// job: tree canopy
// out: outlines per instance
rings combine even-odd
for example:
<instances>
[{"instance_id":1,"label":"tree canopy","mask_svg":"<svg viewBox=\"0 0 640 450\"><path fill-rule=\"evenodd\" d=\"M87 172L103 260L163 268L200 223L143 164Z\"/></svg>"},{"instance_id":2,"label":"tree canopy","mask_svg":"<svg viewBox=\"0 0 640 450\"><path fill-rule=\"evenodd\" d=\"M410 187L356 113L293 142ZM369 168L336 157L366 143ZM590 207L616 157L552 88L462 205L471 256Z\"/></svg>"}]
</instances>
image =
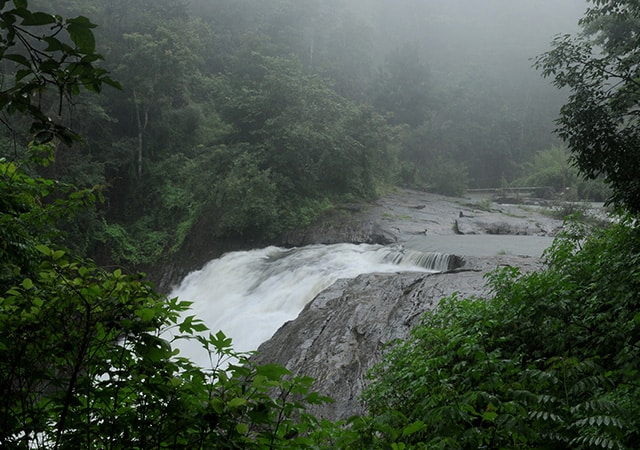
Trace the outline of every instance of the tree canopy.
<instances>
[{"instance_id":1,"label":"tree canopy","mask_svg":"<svg viewBox=\"0 0 640 450\"><path fill-rule=\"evenodd\" d=\"M19 146L2 146L0 154L12 160L36 134L39 140L51 138L58 125L61 138L72 129L83 145L68 146L69 140L55 141L53 162L39 173L86 188L101 185L104 201L66 226L69 246L102 262L146 269L170 264L200 240L222 243L278 243L288 231L301 227L339 203L371 198L393 184L459 196L466 188L495 187L525 176L535 152L553 147L552 114L560 99L535 76L514 76L510 69L500 70L491 57L470 49L453 65L445 50L459 41L437 44L445 23L464 31L472 13L453 7L439 8L436 2L407 2L406 10L388 2L266 0L261 2L219 0L201 1L67 1L33 0L28 4L55 10L56 14L32 13L20 2L3 2L8 45L2 69L7 102L16 74L26 90L31 55L43 59L34 51L53 50L44 67L52 74L49 93L24 98L43 111L31 133L21 114L3 117ZM121 90L105 89L102 96L91 96L86 90L114 84L106 70L122 83ZM33 35L24 41L12 40L8 38L31 29ZM65 99L61 116L57 94ZM531 49L518 47L519 58ZM472 33L481 25L474 19Z\"/></svg>"},{"instance_id":2,"label":"tree canopy","mask_svg":"<svg viewBox=\"0 0 640 450\"><path fill-rule=\"evenodd\" d=\"M284 367L273 365L257 366L248 359L249 355L236 353L222 332L205 334L207 327L193 316L188 316L189 302L163 297L140 275L125 275L120 269L108 272L60 245L59 221L96 201L97 193L30 174L36 164L50 163L53 144L40 143L29 148L32 160L0 161L0 447L24 449L131 448L299 448L316 442L310 436L317 422L304 414L304 404L327 401L325 397L309 392L310 379L291 376ZM36 51L29 62L6 54L0 56L25 67L23 78L34 80L4 93L8 99L19 92L30 97L49 85L73 86L57 95L75 97L86 80L106 80L106 71L84 66L81 78L72 81L78 72L55 71L39 80L53 60L61 65L75 50L55 47ZM13 28L47 24L52 16L30 12L26 1L13 1L16 8L1 15L11 34ZM203 368L180 356L173 343L180 339L196 340L210 353L211 367ZM9 102L0 105L2 112L21 112L40 124L42 104L26 102L23 110ZM76 137L70 132L49 122L31 129L49 133L38 141ZM80 19L82 40L93 43L93 35L88 22ZM54 19L71 34L78 32L72 20ZM19 25L13 25L15 17L23 18Z\"/></svg>"}]
</instances>

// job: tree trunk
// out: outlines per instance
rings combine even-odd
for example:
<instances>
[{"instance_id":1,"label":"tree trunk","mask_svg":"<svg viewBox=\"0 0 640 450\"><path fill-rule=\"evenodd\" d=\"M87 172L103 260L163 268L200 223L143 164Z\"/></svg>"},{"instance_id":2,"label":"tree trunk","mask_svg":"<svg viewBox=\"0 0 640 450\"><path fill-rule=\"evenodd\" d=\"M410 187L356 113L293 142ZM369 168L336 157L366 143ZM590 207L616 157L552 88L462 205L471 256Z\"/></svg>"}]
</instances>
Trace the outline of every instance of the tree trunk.
<instances>
[{"instance_id":1,"label":"tree trunk","mask_svg":"<svg viewBox=\"0 0 640 450\"><path fill-rule=\"evenodd\" d=\"M141 105L138 101L135 89L133 92L134 102L136 110L136 114L138 134L137 157L137 174L139 179L142 174L143 148L144 136L148 123L148 109L145 105Z\"/></svg>"}]
</instances>

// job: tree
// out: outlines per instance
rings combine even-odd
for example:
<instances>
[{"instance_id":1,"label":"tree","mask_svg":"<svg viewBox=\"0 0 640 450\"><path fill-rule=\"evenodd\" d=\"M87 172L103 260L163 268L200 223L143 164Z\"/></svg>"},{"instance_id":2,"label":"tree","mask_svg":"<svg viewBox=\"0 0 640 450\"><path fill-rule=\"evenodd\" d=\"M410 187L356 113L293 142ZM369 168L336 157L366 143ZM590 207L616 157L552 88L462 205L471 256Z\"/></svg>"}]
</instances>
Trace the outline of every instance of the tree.
<instances>
[{"instance_id":1,"label":"tree","mask_svg":"<svg viewBox=\"0 0 640 450\"><path fill-rule=\"evenodd\" d=\"M397 49L388 56L383 69L380 72L377 80L374 84L375 93L373 103L379 110L393 114L391 121L396 124L407 124L415 128L424 123L433 107L430 96L430 74L428 68L421 60L418 45L407 45Z\"/></svg>"},{"instance_id":2,"label":"tree","mask_svg":"<svg viewBox=\"0 0 640 450\"><path fill-rule=\"evenodd\" d=\"M28 174L30 160L10 162L0 158L0 448L44 449L99 448L315 448L319 444L312 434L318 422L304 413L304 404L327 401L309 390L311 379L292 376L285 368L275 365L255 366L246 355L234 352L223 333L204 335L208 328L193 316L185 315L190 303L161 296L140 274L126 275L120 269L110 272L80 258L59 245L60 236L54 225L72 212L95 201L96 193ZM31 54L23 59L16 53L0 53L0 60L4 58L23 66L14 87L3 91L2 112L21 112L33 120L37 140L49 141L57 137L71 142L78 137L74 132L47 120L39 103L32 103L31 97L53 84L61 98L76 95L86 82L94 81L93 90L106 80L104 71L87 65L77 71L64 65L77 51L55 38L46 41L52 48L37 49L23 39L39 39L24 27L50 24L53 16L28 11L26 1L15 1L15 9L2 13L2 25L11 32L3 37L5 45L17 38ZM210 354L211 367L205 369L180 356L171 343L181 338L199 342ZM56 16L54 22L80 40L94 41L88 20L81 19L79 28ZM33 162L49 162L53 152L53 143L32 146Z\"/></svg>"},{"instance_id":3,"label":"tree","mask_svg":"<svg viewBox=\"0 0 640 450\"><path fill-rule=\"evenodd\" d=\"M602 175L612 189L611 203L625 207L635 213L640 212L640 174L637 169L640 165L640 68L639 62L640 44L637 37L640 32L640 4L630 0L589 0L594 6L588 9L580 23L585 32L579 36L562 35L555 38L550 51L538 57L534 63L544 77L551 77L555 86L569 89L569 100L561 109L556 131L565 141L570 151L573 164L590 180Z\"/></svg>"},{"instance_id":4,"label":"tree","mask_svg":"<svg viewBox=\"0 0 640 450\"><path fill-rule=\"evenodd\" d=\"M143 155L151 146L146 144L147 136L151 128L159 128L164 124L160 119L171 111L181 108L189 103L188 77L197 73L197 59L192 50L197 47L193 33L183 31L182 27L189 29L196 24L184 21L164 20L151 32L143 34L136 32L127 33L122 36L126 52L122 57L120 65L116 71L120 76L129 80L127 91L133 106L136 128L136 147L135 156L137 177L141 178L143 170Z\"/></svg>"}]
</instances>

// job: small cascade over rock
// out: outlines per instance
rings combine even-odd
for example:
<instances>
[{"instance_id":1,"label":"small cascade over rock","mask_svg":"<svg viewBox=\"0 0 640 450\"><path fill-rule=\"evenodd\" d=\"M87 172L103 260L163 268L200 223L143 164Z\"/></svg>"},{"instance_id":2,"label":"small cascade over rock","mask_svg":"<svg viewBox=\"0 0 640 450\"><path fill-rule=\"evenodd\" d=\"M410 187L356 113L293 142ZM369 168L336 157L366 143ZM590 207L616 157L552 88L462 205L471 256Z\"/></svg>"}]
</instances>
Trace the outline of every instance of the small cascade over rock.
<instances>
[{"instance_id":1,"label":"small cascade over rock","mask_svg":"<svg viewBox=\"0 0 640 450\"><path fill-rule=\"evenodd\" d=\"M411 250L398 246L396 251L389 254L389 261L395 264L407 264L419 266L431 271L442 272L456 269L464 265L464 261L459 256L437 252L424 252Z\"/></svg>"}]
</instances>

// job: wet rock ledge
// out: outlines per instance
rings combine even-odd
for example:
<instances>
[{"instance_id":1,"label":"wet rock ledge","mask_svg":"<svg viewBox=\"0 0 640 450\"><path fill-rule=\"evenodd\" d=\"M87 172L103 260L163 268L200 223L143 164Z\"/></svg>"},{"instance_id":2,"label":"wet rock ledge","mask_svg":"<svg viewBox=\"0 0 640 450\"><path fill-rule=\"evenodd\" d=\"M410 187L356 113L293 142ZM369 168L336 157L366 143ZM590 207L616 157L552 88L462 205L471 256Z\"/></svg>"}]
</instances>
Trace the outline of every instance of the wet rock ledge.
<instances>
[{"instance_id":1,"label":"wet rock ledge","mask_svg":"<svg viewBox=\"0 0 640 450\"><path fill-rule=\"evenodd\" d=\"M297 375L308 375L315 379L313 389L334 399L334 403L312 407L309 412L331 420L344 419L364 412L364 407L358 399L367 382L366 375L370 368L381 360L386 345L394 340L406 338L424 313L437 307L440 300L455 293L465 297L486 295L485 274L501 266L516 266L525 271L538 270L541 266L540 258L505 254L482 257L458 254L454 270L430 274L423 273L367 274L351 280L340 280L320 294L303 309L298 318L283 325L270 340L260 346L255 360L260 363L280 363ZM483 203L483 209L464 199L452 199L411 191L398 191L370 207L336 212L303 232L289 236L287 244L301 245L315 243L356 242L405 244L424 234L443 238L465 233L477 235L504 234L551 236L561 227L562 223L525 209L511 209L507 206Z\"/></svg>"},{"instance_id":2,"label":"wet rock ledge","mask_svg":"<svg viewBox=\"0 0 640 450\"><path fill-rule=\"evenodd\" d=\"M366 274L351 280L340 280L320 294L303 309L298 318L283 325L270 340L261 345L255 358L258 363L280 363L296 374L314 377L314 390L335 399L334 403L312 407L310 413L332 420L344 419L365 412L358 398L366 382L366 375L369 369L380 360L386 344L396 339L406 338L425 312L433 310L441 299L455 293L465 296L488 294L483 276L500 265L516 265L525 270L535 270L540 267L537 259L507 256L493 258L469 259L466 267L439 273Z\"/></svg>"}]
</instances>

